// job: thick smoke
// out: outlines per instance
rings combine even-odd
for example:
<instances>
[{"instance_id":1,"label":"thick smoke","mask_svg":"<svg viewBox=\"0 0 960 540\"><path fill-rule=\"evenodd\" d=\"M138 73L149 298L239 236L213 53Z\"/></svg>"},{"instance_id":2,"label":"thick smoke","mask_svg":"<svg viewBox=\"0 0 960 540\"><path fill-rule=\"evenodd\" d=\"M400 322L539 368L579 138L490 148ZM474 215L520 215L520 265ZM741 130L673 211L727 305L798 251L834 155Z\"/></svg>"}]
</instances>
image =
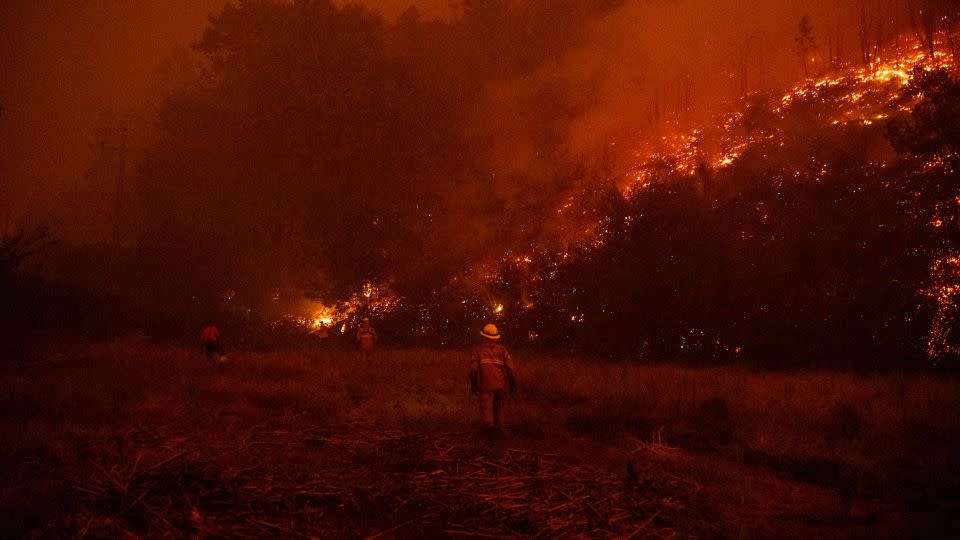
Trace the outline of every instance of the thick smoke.
<instances>
[{"instance_id":1,"label":"thick smoke","mask_svg":"<svg viewBox=\"0 0 960 540\"><path fill-rule=\"evenodd\" d=\"M549 137L572 158L601 155L605 144L614 142L630 146L677 126L687 128L708 118L713 112L748 93L775 91L797 80L803 74L793 47L799 21L806 14L813 21L815 36L823 43L815 53L818 71L826 70L827 39L836 40L838 26L851 54L855 53L853 39L856 29L850 8L845 12L829 3L786 1L758 3L687 0L672 2L627 2L611 9L598 11L573 27L569 40L576 45L558 55L547 55L537 68L516 78L490 81L484 91L480 121L495 124L497 145L491 158L501 170L544 172L537 160L539 141ZM534 114L546 99L555 107L543 115Z\"/></svg>"},{"instance_id":2,"label":"thick smoke","mask_svg":"<svg viewBox=\"0 0 960 540\"><path fill-rule=\"evenodd\" d=\"M588 182L612 182L637 159L637 153L669 132L690 128L744 94L774 91L798 79L803 71L793 43L801 16L809 16L818 48L810 52L813 71L825 69L837 49L846 61L856 61L857 9L825 1L722 2L593 0L589 1L426 0L409 10L404 2L334 3L211 0L207 3L140 10L137 4L59 9L43 3L12 5L3 50L15 77L5 77L2 99L9 112L3 120L3 175L13 179L8 213L19 219L28 207L57 208L54 235L109 241L121 217L122 244L141 246L145 267L176 266L184 279L210 289L238 288L260 298L286 287L342 294L366 279L436 283L510 249L522 250L554 234L570 217L555 218L555 211ZM217 12L199 49L173 57L173 50L200 38L205 11ZM112 194L120 164L131 184L117 213ZM132 136L127 163L117 163L117 130ZM73 205L78 184L93 195L89 204ZM339 17L342 22L318 29L309 25ZM216 20L229 27L217 42ZM79 231L67 224L88 222L101 219ZM62 56L64 35L73 56ZM41 87L33 101L20 99ZM164 58L169 58L163 71L153 69Z\"/></svg>"},{"instance_id":3,"label":"thick smoke","mask_svg":"<svg viewBox=\"0 0 960 540\"><path fill-rule=\"evenodd\" d=\"M614 181L663 136L689 130L748 95L779 91L804 75L793 43L802 17L809 16L818 42L810 60L813 73L826 71L835 49L855 55L856 9L828 3L785 1L757 3L689 1L659 2L525 3L504 3L507 22L499 23L500 33L474 45L500 62L482 82L475 101L469 108L465 127L467 144L487 175L484 188L501 201L504 214L473 213L469 207L457 212L459 232L480 248L471 255L481 257L485 248L494 257L508 248L528 249L532 241L558 236L558 225L550 217L555 209L581 188L584 180ZM450 198L463 201L462 185ZM497 2L475 2L468 5L489 7Z\"/></svg>"}]
</instances>

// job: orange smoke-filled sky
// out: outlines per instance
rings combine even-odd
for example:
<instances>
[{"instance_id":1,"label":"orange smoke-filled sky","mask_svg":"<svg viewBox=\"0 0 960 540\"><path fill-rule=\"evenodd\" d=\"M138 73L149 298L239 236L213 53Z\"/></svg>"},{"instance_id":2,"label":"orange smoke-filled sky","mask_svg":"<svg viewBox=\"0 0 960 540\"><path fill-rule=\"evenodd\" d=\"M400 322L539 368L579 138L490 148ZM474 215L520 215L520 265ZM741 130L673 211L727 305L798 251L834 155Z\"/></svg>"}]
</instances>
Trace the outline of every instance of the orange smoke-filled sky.
<instances>
[{"instance_id":1,"label":"orange smoke-filled sky","mask_svg":"<svg viewBox=\"0 0 960 540\"><path fill-rule=\"evenodd\" d=\"M139 108L149 96L151 88L157 83L157 67L177 49L187 48L200 37L210 13L220 10L229 0L7 0L0 3L0 104L4 109L0 124L0 218L5 226L14 226L26 213L45 212L82 179L82 174L92 158L96 137L94 129L97 116L105 110L123 111ZM441 17L450 12L450 0L371 0L368 4L392 19L414 2L426 17Z\"/></svg>"},{"instance_id":2,"label":"orange smoke-filled sky","mask_svg":"<svg viewBox=\"0 0 960 540\"><path fill-rule=\"evenodd\" d=\"M0 104L5 108L0 123L0 218L5 226L16 226L28 215L42 222L80 186L84 173L97 154L97 118L106 111L143 111L148 103L162 96L166 77L159 66L200 39L210 13L219 11L230 0L7 0L0 3ZM497 125L516 117L511 108L524 107L524 95L535 95L545 88L569 94L561 102L583 107L582 96L589 93L594 99L565 136L573 151L590 152L590 142L615 126L631 125L649 111L649 95L676 93L677 83L695 72L704 98L704 107L730 93L734 75L729 72L730 61L748 47L757 66L751 70L753 91L760 85L770 88L797 75L791 47L797 21L803 14L810 14L822 44L851 6L826 0L778 0L767 3L703 0L631 1L592 21L584 21L579 30L584 46L560 58L549 58L544 66L519 80L496 81L487 89L480 113ZM414 3L424 18L445 18L456 12L459 0L364 0L391 21ZM528 126L503 126L492 131L502 135L497 163L505 162L504 169L530 167L523 136ZM851 51L855 43L851 37L846 44Z\"/></svg>"}]
</instances>

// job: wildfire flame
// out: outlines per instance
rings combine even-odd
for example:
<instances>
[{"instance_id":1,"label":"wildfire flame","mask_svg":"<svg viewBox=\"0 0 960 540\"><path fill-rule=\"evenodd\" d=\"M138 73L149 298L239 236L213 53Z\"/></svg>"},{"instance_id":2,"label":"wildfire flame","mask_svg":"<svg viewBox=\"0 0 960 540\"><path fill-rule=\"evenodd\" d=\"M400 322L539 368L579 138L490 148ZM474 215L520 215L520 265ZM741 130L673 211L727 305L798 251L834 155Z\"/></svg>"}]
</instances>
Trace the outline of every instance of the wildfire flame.
<instances>
[{"instance_id":1,"label":"wildfire flame","mask_svg":"<svg viewBox=\"0 0 960 540\"><path fill-rule=\"evenodd\" d=\"M803 103L830 102L836 104L835 113L824 121L827 126L841 128L851 125L870 126L889 117L891 111L909 110L911 103L904 103L898 92L892 91L909 83L912 69L918 65L930 71L934 66L951 68L950 55L938 51L932 59L917 45L910 53L884 63L832 73L816 79L801 82L784 94L772 111L779 120L784 120L794 107ZM748 151L779 140L783 147L783 133L779 131L746 133L741 128L744 118L741 112L732 112L720 117L716 129L709 132L700 129L661 138L653 149L647 144L641 144L635 155L641 158L621 188L622 195L629 197L648 187L653 183L672 176L689 177L708 171L716 172L735 165ZM708 142L718 149L707 151Z\"/></svg>"},{"instance_id":2,"label":"wildfire flame","mask_svg":"<svg viewBox=\"0 0 960 540\"><path fill-rule=\"evenodd\" d=\"M911 109L913 104L900 89L909 83L912 70L918 65L930 70L935 66L950 67L949 57L941 52L930 58L918 47L897 59L865 67L844 69L799 83L781 96L776 96L763 107L773 118L757 129L748 129L744 111L724 113L707 128L668 135L637 145L636 160L618 185L624 198L640 197L652 185L678 178L703 177L705 181L713 175L739 166L749 154L766 157L781 151L789 141L786 131L791 115L803 114L803 107L813 106L822 112L818 117L824 130L876 130L888 117ZM500 258L476 266L451 281L455 284L469 283L477 296L459 301L464 310L475 310L477 317L504 316L512 305L519 314L535 305L528 292L556 276L558 265L580 253L602 247L613 232L609 217L591 215L583 208L590 208L572 195L561 202L554 213L563 219L579 218L569 249L554 251L547 257L535 250L529 253L506 253ZM947 353L960 354L960 346L952 344L950 332L960 314L955 306L960 298L960 254L952 254L935 261L931 269L931 285L923 292L938 306L927 350L931 358L940 358ZM340 332L346 332L350 321L360 312L383 316L397 308L401 301L387 286L367 283L346 301L329 305L317 302L308 316L297 318L304 327L320 328L340 325ZM703 331L692 329L679 346L684 350L721 349L739 355L742 347L710 341ZM784 178L826 178L831 172L827 165L811 159L803 170L787 171ZM486 290L504 284L524 288L516 304L491 300ZM584 314L574 307L563 316L572 325L584 325ZM506 267L518 272L524 283L506 283L503 272ZM935 159L924 165L929 168L947 167L945 160ZM943 227L944 221L938 218L929 223L934 227ZM528 340L539 339L539 333L529 330ZM768 217L766 208L757 208L765 221ZM738 108L749 111L746 101Z\"/></svg>"},{"instance_id":3,"label":"wildfire flame","mask_svg":"<svg viewBox=\"0 0 960 540\"><path fill-rule=\"evenodd\" d=\"M309 332L317 331L322 328L329 328L340 325L340 332L345 333L350 324L359 314L371 315L381 317L390 313L400 305L400 299L387 285L376 285L372 283L365 283L360 291L353 294L345 301L329 304L318 301L309 302L305 309L307 313L302 315L288 314L276 322L289 321Z\"/></svg>"}]
</instances>

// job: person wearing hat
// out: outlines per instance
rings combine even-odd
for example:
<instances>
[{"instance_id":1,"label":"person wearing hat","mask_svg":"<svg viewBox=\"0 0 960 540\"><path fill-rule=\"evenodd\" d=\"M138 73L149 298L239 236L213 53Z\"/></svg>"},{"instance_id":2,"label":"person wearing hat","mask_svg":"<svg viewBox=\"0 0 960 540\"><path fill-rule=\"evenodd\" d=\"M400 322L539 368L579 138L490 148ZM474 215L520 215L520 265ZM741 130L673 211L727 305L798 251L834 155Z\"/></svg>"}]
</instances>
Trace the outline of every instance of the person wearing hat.
<instances>
[{"instance_id":1,"label":"person wearing hat","mask_svg":"<svg viewBox=\"0 0 960 540\"><path fill-rule=\"evenodd\" d=\"M377 341L377 334L375 330L372 326L369 318L364 317L363 321L356 334L355 341L358 353L358 358L362 361L368 363L371 361L374 347Z\"/></svg>"},{"instance_id":2,"label":"person wearing hat","mask_svg":"<svg viewBox=\"0 0 960 540\"><path fill-rule=\"evenodd\" d=\"M512 392L516 390L513 361L506 348L499 343L500 337L497 327L493 324L486 324L481 331L482 342L474 348L471 359L471 384L473 393L478 396L484 422L491 431L500 431L503 426L503 416L504 394L508 391Z\"/></svg>"}]
</instances>

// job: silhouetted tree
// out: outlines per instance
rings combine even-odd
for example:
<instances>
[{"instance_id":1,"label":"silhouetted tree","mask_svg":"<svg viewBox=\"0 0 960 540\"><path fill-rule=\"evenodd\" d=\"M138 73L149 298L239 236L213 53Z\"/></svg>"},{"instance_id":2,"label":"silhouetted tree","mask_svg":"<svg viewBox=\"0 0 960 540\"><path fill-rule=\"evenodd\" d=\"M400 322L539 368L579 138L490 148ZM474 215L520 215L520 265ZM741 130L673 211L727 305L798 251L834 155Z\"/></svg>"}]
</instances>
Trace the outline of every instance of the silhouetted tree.
<instances>
[{"instance_id":1,"label":"silhouetted tree","mask_svg":"<svg viewBox=\"0 0 960 540\"><path fill-rule=\"evenodd\" d=\"M797 34L794 40L794 51L800 61L805 78L810 76L809 69L810 56L817 48L809 16L804 15L799 22Z\"/></svg>"},{"instance_id":2,"label":"silhouetted tree","mask_svg":"<svg viewBox=\"0 0 960 540\"><path fill-rule=\"evenodd\" d=\"M325 0L303 0L291 3L249 1L228 5L212 22L197 48L213 65L205 88L173 97L160 115L160 141L149 151L140 172L145 245L174 261L190 262L180 282L205 291L262 286L266 282L280 287L319 278L329 292L344 294L368 280L390 278L390 272L418 253L423 225L435 215L440 184L457 165L458 137L446 99L430 83L418 78L384 50L382 21L357 6L337 7Z\"/></svg>"},{"instance_id":3,"label":"silhouetted tree","mask_svg":"<svg viewBox=\"0 0 960 540\"><path fill-rule=\"evenodd\" d=\"M4 231L0 237L0 276L7 280L11 278L12 274L27 260L44 246L49 244L49 230L45 227L40 227L31 233L21 230L10 232Z\"/></svg>"}]
</instances>

